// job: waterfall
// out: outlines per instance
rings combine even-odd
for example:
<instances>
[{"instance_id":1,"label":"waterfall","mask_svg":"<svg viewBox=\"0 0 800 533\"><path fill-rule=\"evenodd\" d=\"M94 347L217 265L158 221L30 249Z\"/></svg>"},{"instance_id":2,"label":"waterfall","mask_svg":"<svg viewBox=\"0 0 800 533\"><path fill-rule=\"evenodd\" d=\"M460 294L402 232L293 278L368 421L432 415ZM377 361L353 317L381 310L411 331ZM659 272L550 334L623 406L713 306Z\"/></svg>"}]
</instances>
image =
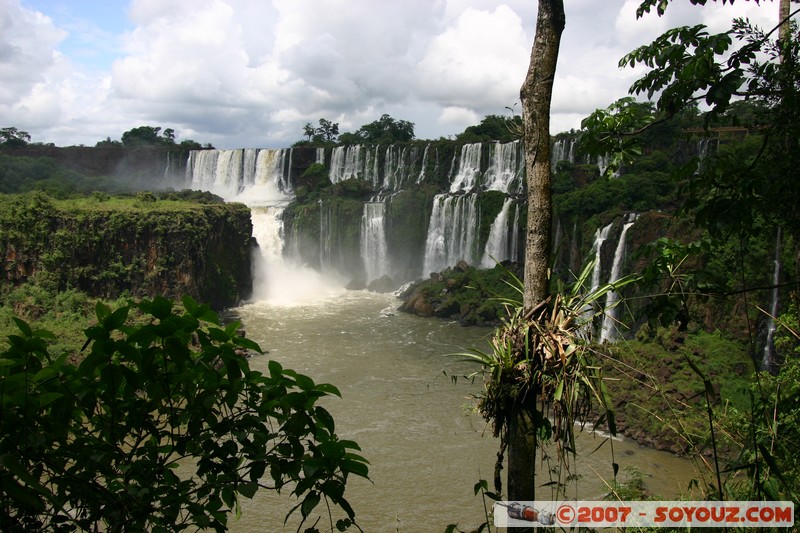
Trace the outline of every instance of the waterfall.
<instances>
[{"instance_id":1,"label":"waterfall","mask_svg":"<svg viewBox=\"0 0 800 533\"><path fill-rule=\"evenodd\" d=\"M771 292L771 296L769 314L767 318L767 332L762 359L762 370L772 371L774 366L774 336L776 329L775 318L778 312L779 294L778 285L780 281L780 260L781 238L781 227L778 226L775 247L775 253L773 265L773 287Z\"/></svg>"},{"instance_id":2,"label":"waterfall","mask_svg":"<svg viewBox=\"0 0 800 533\"><path fill-rule=\"evenodd\" d=\"M434 197L433 204L426 241L423 276L427 276L432 272L438 272L449 266L455 265L458 261L463 260L470 264L474 264L475 260L479 217L476 194L469 194L462 196L456 196L441 194Z\"/></svg>"},{"instance_id":3,"label":"waterfall","mask_svg":"<svg viewBox=\"0 0 800 533\"><path fill-rule=\"evenodd\" d=\"M574 151L576 142L570 138L563 138L555 141L551 153L551 166L555 169L559 161L567 161L570 163L575 163L575 156Z\"/></svg>"},{"instance_id":4,"label":"waterfall","mask_svg":"<svg viewBox=\"0 0 800 533\"><path fill-rule=\"evenodd\" d=\"M616 328L618 314L617 305L619 301L619 294L614 290L607 292L600 338L600 342L609 341L613 341L616 337ZM616 282L621 278L622 265L625 257L626 241L626 236L627 232L634 224L639 215L629 215L626 222L623 226L615 252L609 280L610 285Z\"/></svg>"},{"instance_id":5,"label":"waterfall","mask_svg":"<svg viewBox=\"0 0 800 533\"><path fill-rule=\"evenodd\" d=\"M522 179L525 163L522 145L518 140L507 143L492 143L491 148L489 166L485 174L485 189L510 193L514 184L519 193L522 189Z\"/></svg>"},{"instance_id":6,"label":"waterfall","mask_svg":"<svg viewBox=\"0 0 800 533\"><path fill-rule=\"evenodd\" d=\"M321 200L319 200L320 213L319 218L320 225L319 232L319 249L320 257L319 257L321 272L329 274L333 271L333 251L334 229L332 222L332 209L330 203L326 204Z\"/></svg>"},{"instance_id":7,"label":"waterfall","mask_svg":"<svg viewBox=\"0 0 800 533\"><path fill-rule=\"evenodd\" d=\"M361 227L361 255L364 265L367 283L389 274L389 267L385 227L385 221L386 203L377 199L364 203Z\"/></svg>"},{"instance_id":8,"label":"waterfall","mask_svg":"<svg viewBox=\"0 0 800 533\"><path fill-rule=\"evenodd\" d=\"M425 171L428 163L429 153L430 144L426 144L423 154L422 162L419 173L416 180L416 183L419 184L423 182L425 178Z\"/></svg>"},{"instance_id":9,"label":"waterfall","mask_svg":"<svg viewBox=\"0 0 800 533\"><path fill-rule=\"evenodd\" d=\"M502 208L492 224L487 241L481 263L482 268L493 268L496 262L500 262L511 258L510 250L508 221L510 208L513 202L512 198L506 198Z\"/></svg>"},{"instance_id":10,"label":"waterfall","mask_svg":"<svg viewBox=\"0 0 800 533\"><path fill-rule=\"evenodd\" d=\"M399 147L395 145L389 145L386 150L384 170L384 175L383 188L387 190L400 190L403 186L410 173L411 166L416 161L416 148L409 148L405 146Z\"/></svg>"},{"instance_id":11,"label":"waterfall","mask_svg":"<svg viewBox=\"0 0 800 533\"><path fill-rule=\"evenodd\" d=\"M365 174L364 157L362 157L362 145L351 145L335 147L331 157L329 176L330 181L334 184L348 179L365 179Z\"/></svg>"},{"instance_id":12,"label":"waterfall","mask_svg":"<svg viewBox=\"0 0 800 533\"><path fill-rule=\"evenodd\" d=\"M194 150L190 152L186 168L186 181L190 188L213 192L228 201L242 202L250 207L254 236L258 244L258 250L253 256L253 300L270 300L282 304L293 304L317 301L329 291L331 285L311 268L286 260L283 255L284 237L282 214L294 194L290 185L291 150L258 149L254 150Z\"/></svg>"},{"instance_id":13,"label":"waterfall","mask_svg":"<svg viewBox=\"0 0 800 533\"><path fill-rule=\"evenodd\" d=\"M605 173L609 166L610 158L606 155L602 156L598 156L597 161L597 165L600 176L604 176Z\"/></svg>"},{"instance_id":14,"label":"waterfall","mask_svg":"<svg viewBox=\"0 0 800 533\"><path fill-rule=\"evenodd\" d=\"M600 284L600 278L602 270L601 252L603 244L607 238L613 223L611 223L601 229L599 227L596 232L592 249L595 259L592 276L590 292L593 292L599 288Z\"/></svg>"},{"instance_id":15,"label":"waterfall","mask_svg":"<svg viewBox=\"0 0 800 533\"><path fill-rule=\"evenodd\" d=\"M478 184L481 170L481 165L482 143L471 143L462 146L460 156L458 162L457 173L451 182L450 193L456 193L462 191L469 191Z\"/></svg>"}]
</instances>

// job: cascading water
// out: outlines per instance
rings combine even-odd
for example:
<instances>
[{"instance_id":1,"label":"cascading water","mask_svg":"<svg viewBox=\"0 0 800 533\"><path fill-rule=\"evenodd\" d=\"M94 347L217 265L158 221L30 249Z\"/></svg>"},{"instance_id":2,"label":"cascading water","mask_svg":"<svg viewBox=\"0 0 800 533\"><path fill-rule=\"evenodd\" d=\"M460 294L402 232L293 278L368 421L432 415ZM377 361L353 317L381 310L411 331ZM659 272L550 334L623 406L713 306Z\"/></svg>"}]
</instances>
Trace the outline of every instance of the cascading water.
<instances>
[{"instance_id":1,"label":"cascading water","mask_svg":"<svg viewBox=\"0 0 800 533\"><path fill-rule=\"evenodd\" d=\"M434 197L426 243L423 276L440 271L462 260L474 265L476 257L477 238L479 217L476 194L467 194L463 196L454 196L443 194Z\"/></svg>"},{"instance_id":2,"label":"cascading water","mask_svg":"<svg viewBox=\"0 0 800 533\"><path fill-rule=\"evenodd\" d=\"M458 171L451 183L450 190L451 193L457 193L461 191L469 191L478 184L481 171L481 165L482 143L472 143L463 145L461 149L461 153L458 162Z\"/></svg>"},{"instance_id":3,"label":"cascading water","mask_svg":"<svg viewBox=\"0 0 800 533\"><path fill-rule=\"evenodd\" d=\"M281 215L293 196L289 174L291 163L291 150L200 150L192 151L187 162L186 177L189 187L212 192L229 201L243 202L250 207L253 233L260 248L253 258L253 299L280 302L285 304L302 302L316 299L328 291L331 285L312 269L302 265L287 263L283 255L283 226Z\"/></svg>"},{"instance_id":4,"label":"cascading water","mask_svg":"<svg viewBox=\"0 0 800 533\"><path fill-rule=\"evenodd\" d=\"M507 143L492 143L489 166L485 174L485 189L510 193L513 186L517 192L522 192L522 186L525 161L521 142L515 141Z\"/></svg>"},{"instance_id":5,"label":"cascading water","mask_svg":"<svg viewBox=\"0 0 800 533\"><path fill-rule=\"evenodd\" d=\"M607 292L603 319L600 336L600 342L609 341L613 341L616 337L618 318L618 308L619 296L618 291L612 291ZM622 266L625 257L626 243L626 235L628 231L634 224L638 217L638 215L633 214L628 216L627 221L623 226L616 249L609 279L609 285L617 282L621 277Z\"/></svg>"},{"instance_id":6,"label":"cascading water","mask_svg":"<svg viewBox=\"0 0 800 533\"><path fill-rule=\"evenodd\" d=\"M779 294L778 285L780 281L780 265L781 233L781 227L778 226L775 247L775 253L773 267L773 288L771 292L771 297L769 314L767 318L767 331L762 360L762 370L772 371L774 366L774 353L775 349L774 342L774 336L776 329L775 317L777 316L779 299Z\"/></svg>"},{"instance_id":7,"label":"cascading water","mask_svg":"<svg viewBox=\"0 0 800 533\"><path fill-rule=\"evenodd\" d=\"M368 283L389 274L389 266L385 227L386 204L379 197L364 203L361 228L361 254Z\"/></svg>"},{"instance_id":8,"label":"cascading water","mask_svg":"<svg viewBox=\"0 0 800 533\"><path fill-rule=\"evenodd\" d=\"M593 292L599 288L602 269L601 253L603 244L608 237L608 235L614 223L612 223L596 231L592 250L595 260L592 276L590 292Z\"/></svg>"},{"instance_id":9,"label":"cascading water","mask_svg":"<svg viewBox=\"0 0 800 533\"><path fill-rule=\"evenodd\" d=\"M430 146L431 145L427 144L424 149L421 167L418 175L416 181L417 185L423 182L426 176L425 171L428 165L429 151Z\"/></svg>"},{"instance_id":10,"label":"cascading water","mask_svg":"<svg viewBox=\"0 0 800 533\"><path fill-rule=\"evenodd\" d=\"M365 158L362 154L362 145L353 145L351 146L341 146L334 148L332 153L329 174L330 181L334 184L348 179L360 179L368 181L366 171Z\"/></svg>"},{"instance_id":11,"label":"cascading water","mask_svg":"<svg viewBox=\"0 0 800 533\"><path fill-rule=\"evenodd\" d=\"M559 161L567 161L570 163L574 163L574 147L575 143L573 139L569 138L562 138L554 142L551 154L551 164L554 169Z\"/></svg>"},{"instance_id":12,"label":"cascading water","mask_svg":"<svg viewBox=\"0 0 800 533\"><path fill-rule=\"evenodd\" d=\"M493 268L496 262L507 260L512 258L510 247L508 226L510 209L513 202L513 198L506 198L501 210L491 226L481 263L482 268Z\"/></svg>"},{"instance_id":13,"label":"cascading water","mask_svg":"<svg viewBox=\"0 0 800 533\"><path fill-rule=\"evenodd\" d=\"M421 269L426 273L452 266L462 259L472 265L493 266L488 257L516 260L520 259L519 203L509 199L521 192L524 185L524 160L521 142L475 143L462 145L451 153L431 144L378 146L352 145L296 153L299 160L329 165L328 178L333 183L354 179L370 183L373 191L392 192L406 191L398 198L406 202L429 196L429 189L415 186L428 181L438 185L446 175L450 178L449 192L434 197L422 221L414 211L390 208L387 202L373 199L359 205L360 211L354 211L352 201L358 201L353 195L345 200L322 195L319 205L291 213L291 227L283 228L282 218L285 207L294 198L292 173L292 150L199 150L191 152L186 171L191 188L211 191L228 200L242 201L251 207L257 238L268 261L263 262L265 270L277 271L279 262L289 262L296 266L306 260L328 277L372 280L387 275L399 275L398 282L406 281ZM480 211L477 200L486 190L505 194L503 208L491 228L488 243L480 239ZM413 256L397 260L405 251L392 250L399 243L419 252ZM424 224L426 219L429 226L413 234L404 224ZM304 194L308 193L309 184L302 181ZM257 287L267 285L258 278L255 282ZM318 216L318 226L308 225Z\"/></svg>"}]
</instances>

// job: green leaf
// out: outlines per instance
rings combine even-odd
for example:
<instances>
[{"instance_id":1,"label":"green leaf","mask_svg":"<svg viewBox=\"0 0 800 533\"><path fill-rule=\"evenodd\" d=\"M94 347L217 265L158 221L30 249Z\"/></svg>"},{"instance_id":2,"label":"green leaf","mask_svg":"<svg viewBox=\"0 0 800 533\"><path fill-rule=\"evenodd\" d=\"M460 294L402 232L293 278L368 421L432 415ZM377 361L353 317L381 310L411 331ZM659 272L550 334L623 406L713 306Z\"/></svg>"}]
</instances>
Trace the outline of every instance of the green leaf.
<instances>
[{"instance_id":1,"label":"green leaf","mask_svg":"<svg viewBox=\"0 0 800 533\"><path fill-rule=\"evenodd\" d=\"M17 327L22 333L26 337L30 337L34 335L29 325L23 320L16 317L12 317L12 319L15 323Z\"/></svg>"},{"instance_id":2,"label":"green leaf","mask_svg":"<svg viewBox=\"0 0 800 533\"><path fill-rule=\"evenodd\" d=\"M109 330L111 331L119 329L124 324L127 319L129 308L128 306L123 306L112 313L103 321L103 325Z\"/></svg>"},{"instance_id":3,"label":"green leaf","mask_svg":"<svg viewBox=\"0 0 800 533\"><path fill-rule=\"evenodd\" d=\"M247 482L243 483L240 483L237 487L238 492L243 496L249 499L253 498L259 488L257 483L253 482Z\"/></svg>"},{"instance_id":4,"label":"green leaf","mask_svg":"<svg viewBox=\"0 0 800 533\"><path fill-rule=\"evenodd\" d=\"M319 383L314 386L314 390L320 391L326 394L333 395L341 397L341 394L337 387L331 384L325 383Z\"/></svg>"},{"instance_id":5,"label":"green leaf","mask_svg":"<svg viewBox=\"0 0 800 533\"><path fill-rule=\"evenodd\" d=\"M345 459L342 463L342 470L364 478L369 478L369 470L368 466L363 463L356 461Z\"/></svg>"},{"instance_id":6,"label":"green leaf","mask_svg":"<svg viewBox=\"0 0 800 533\"><path fill-rule=\"evenodd\" d=\"M316 507L320 500L319 494L315 491L312 491L307 494L302 503L301 509L301 513L304 518L308 517L315 507Z\"/></svg>"},{"instance_id":7,"label":"green leaf","mask_svg":"<svg viewBox=\"0 0 800 533\"><path fill-rule=\"evenodd\" d=\"M334 433L335 429L335 423L333 418L327 410L319 406L314 408L315 418L319 424L320 424L332 434Z\"/></svg>"},{"instance_id":8,"label":"green leaf","mask_svg":"<svg viewBox=\"0 0 800 533\"><path fill-rule=\"evenodd\" d=\"M98 322L103 323L106 318L111 314L111 309L106 305L100 301L98 301L95 306L95 314Z\"/></svg>"}]
</instances>

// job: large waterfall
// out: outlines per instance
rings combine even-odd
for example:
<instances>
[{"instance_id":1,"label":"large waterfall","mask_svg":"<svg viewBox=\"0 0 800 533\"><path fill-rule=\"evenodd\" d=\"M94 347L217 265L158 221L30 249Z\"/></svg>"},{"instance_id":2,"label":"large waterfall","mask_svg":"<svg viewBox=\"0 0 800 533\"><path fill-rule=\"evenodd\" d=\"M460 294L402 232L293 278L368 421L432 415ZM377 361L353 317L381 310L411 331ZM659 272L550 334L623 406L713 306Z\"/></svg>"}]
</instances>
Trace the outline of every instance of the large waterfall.
<instances>
[{"instance_id":1,"label":"large waterfall","mask_svg":"<svg viewBox=\"0 0 800 533\"><path fill-rule=\"evenodd\" d=\"M462 260L473 266L493 267L495 261L520 259L520 211L524 204L524 153L520 141L463 144L419 143L374 146L360 145L304 149L284 149L192 150L186 165L187 186L213 192L228 200L240 201L252 207L254 232L260 248L255 275L256 298L271 297L280 289L295 291L291 283L279 282L284 276L313 271L316 278L335 279L340 284L359 285L388 275L397 284L453 266ZM304 181L303 172L314 163L327 165L327 182L337 187L329 190L324 183ZM287 206L295 200L295 188L302 204L287 211ZM309 187L319 191L309 203ZM332 195L334 189L344 194Z\"/></svg>"},{"instance_id":2,"label":"large waterfall","mask_svg":"<svg viewBox=\"0 0 800 533\"><path fill-rule=\"evenodd\" d=\"M271 300L286 303L312 299L325 292L329 285L317 272L303 265L294 263L291 258L286 256L284 248L284 229L281 217L285 208L294 197L290 178L291 150L253 149L232 150L191 150L186 169L186 181L190 188L213 192L228 201L238 201L250 206L253 234L258 244L258 251L253 258L253 298Z\"/></svg>"}]
</instances>

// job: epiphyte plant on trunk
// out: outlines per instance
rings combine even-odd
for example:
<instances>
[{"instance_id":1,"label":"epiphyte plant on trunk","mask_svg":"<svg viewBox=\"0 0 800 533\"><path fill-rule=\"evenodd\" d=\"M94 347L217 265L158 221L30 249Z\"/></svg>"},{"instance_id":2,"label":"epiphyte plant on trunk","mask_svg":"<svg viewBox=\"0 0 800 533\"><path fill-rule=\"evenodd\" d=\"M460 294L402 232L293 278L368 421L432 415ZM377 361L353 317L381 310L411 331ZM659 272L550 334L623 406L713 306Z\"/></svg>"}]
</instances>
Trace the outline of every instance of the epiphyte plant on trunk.
<instances>
[{"instance_id":1,"label":"epiphyte plant on trunk","mask_svg":"<svg viewBox=\"0 0 800 533\"><path fill-rule=\"evenodd\" d=\"M490 349L485 351L474 348L460 355L467 361L478 364L481 368L468 377L483 377L485 386L477 399L477 408L493 428L494 436L500 438L500 449L494 475L494 496L502 494L502 465L512 424L524 421L523 432L532 440L531 449L544 455L544 444L555 444L557 465L557 478L546 481L553 491L552 497L562 496L571 475L570 466L576 452L575 436L597 411L599 415L593 422L592 427L606 426L612 435L617 433L611 400L605 385L601 365L606 356L602 347L591 342L594 318L603 315L602 303L609 291L617 291L636 280L636 276L627 276L614 283L590 289L594 261L590 261L569 289L562 288L533 309L525 309L521 300L524 290L523 283L509 271L509 284L519 291L520 299L503 299L509 314L490 339ZM614 477L619 469L614 461L612 468ZM532 493L528 499L536 499Z\"/></svg>"}]
</instances>

